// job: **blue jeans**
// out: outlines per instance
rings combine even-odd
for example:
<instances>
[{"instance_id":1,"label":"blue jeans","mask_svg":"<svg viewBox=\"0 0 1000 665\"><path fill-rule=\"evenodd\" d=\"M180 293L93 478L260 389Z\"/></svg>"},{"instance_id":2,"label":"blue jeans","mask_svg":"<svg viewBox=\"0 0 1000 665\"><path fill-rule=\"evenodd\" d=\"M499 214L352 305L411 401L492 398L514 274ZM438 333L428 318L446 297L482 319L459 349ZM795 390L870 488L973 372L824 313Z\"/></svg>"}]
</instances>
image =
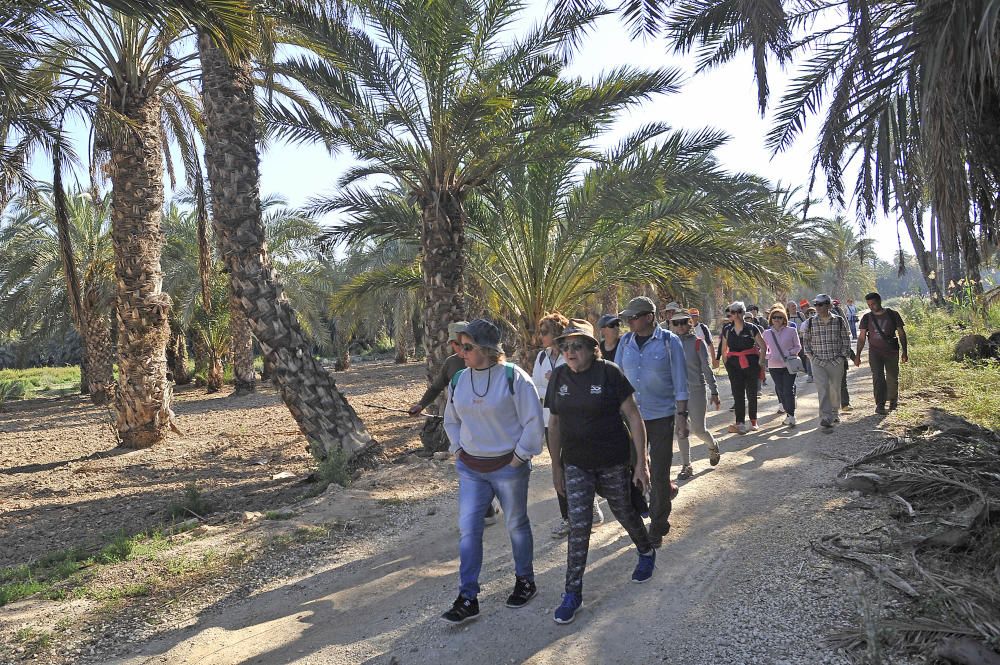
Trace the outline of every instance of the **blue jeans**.
<instances>
[{"instance_id":1,"label":"blue jeans","mask_svg":"<svg viewBox=\"0 0 1000 665\"><path fill-rule=\"evenodd\" d=\"M796 388L795 383L796 375L789 373L787 369L783 367L768 369L775 383L775 391L784 410L790 416L794 416L795 412L795 406Z\"/></svg>"},{"instance_id":2,"label":"blue jeans","mask_svg":"<svg viewBox=\"0 0 1000 665\"><path fill-rule=\"evenodd\" d=\"M483 557L483 515L495 495L499 500L512 547L516 575L533 581L533 541L527 509L528 484L531 470L530 462L516 468L508 465L494 472L482 473L469 469L461 460L456 459L456 468L459 478L459 511L458 522L460 533L460 594L467 598L477 598L480 589L479 580Z\"/></svg>"}]
</instances>

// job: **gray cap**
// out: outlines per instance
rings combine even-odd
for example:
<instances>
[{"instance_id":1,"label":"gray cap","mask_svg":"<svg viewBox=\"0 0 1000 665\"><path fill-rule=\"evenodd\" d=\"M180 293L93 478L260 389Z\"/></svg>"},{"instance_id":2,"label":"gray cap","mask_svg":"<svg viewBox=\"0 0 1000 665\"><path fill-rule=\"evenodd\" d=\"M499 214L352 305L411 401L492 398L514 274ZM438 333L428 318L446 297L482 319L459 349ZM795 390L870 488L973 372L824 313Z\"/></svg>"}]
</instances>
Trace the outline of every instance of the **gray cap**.
<instances>
[{"instance_id":1,"label":"gray cap","mask_svg":"<svg viewBox=\"0 0 1000 665\"><path fill-rule=\"evenodd\" d=\"M448 342L457 341L459 333L465 332L468 324L466 321L459 321L448 324Z\"/></svg>"},{"instance_id":2,"label":"gray cap","mask_svg":"<svg viewBox=\"0 0 1000 665\"><path fill-rule=\"evenodd\" d=\"M623 319L647 313L656 313L656 307L654 303L650 298L643 296L639 296L630 300L626 308L618 314L619 318Z\"/></svg>"},{"instance_id":3,"label":"gray cap","mask_svg":"<svg viewBox=\"0 0 1000 665\"><path fill-rule=\"evenodd\" d=\"M824 293L820 293L813 299L812 303L813 305L826 304L831 304L832 300L830 296Z\"/></svg>"},{"instance_id":4,"label":"gray cap","mask_svg":"<svg viewBox=\"0 0 1000 665\"><path fill-rule=\"evenodd\" d=\"M666 311L672 311L670 310L676 311L681 309L681 305L675 301L671 301L665 305L663 309Z\"/></svg>"},{"instance_id":5,"label":"gray cap","mask_svg":"<svg viewBox=\"0 0 1000 665\"><path fill-rule=\"evenodd\" d=\"M678 322L691 320L691 315L685 310L680 310L675 313L670 320L672 322Z\"/></svg>"},{"instance_id":6,"label":"gray cap","mask_svg":"<svg viewBox=\"0 0 1000 665\"><path fill-rule=\"evenodd\" d=\"M600 329L606 327L615 322L621 322L621 318L614 314L605 314L600 317L597 323L597 328Z\"/></svg>"},{"instance_id":7,"label":"gray cap","mask_svg":"<svg viewBox=\"0 0 1000 665\"><path fill-rule=\"evenodd\" d=\"M462 332L472 338L474 344L484 349L492 350L502 354L502 348L500 342L500 333L498 328L492 323L485 319L477 319L467 324L466 329Z\"/></svg>"}]
</instances>

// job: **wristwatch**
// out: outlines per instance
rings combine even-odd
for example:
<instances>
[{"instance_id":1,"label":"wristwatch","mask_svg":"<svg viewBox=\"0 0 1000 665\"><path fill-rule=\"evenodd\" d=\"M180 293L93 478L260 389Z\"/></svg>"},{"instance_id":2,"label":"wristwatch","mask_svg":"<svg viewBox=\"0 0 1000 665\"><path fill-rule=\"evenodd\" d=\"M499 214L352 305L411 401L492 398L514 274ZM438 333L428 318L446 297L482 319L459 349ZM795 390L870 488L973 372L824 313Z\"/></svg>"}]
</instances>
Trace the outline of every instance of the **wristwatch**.
<instances>
[{"instance_id":1,"label":"wristwatch","mask_svg":"<svg viewBox=\"0 0 1000 665\"><path fill-rule=\"evenodd\" d=\"M678 411L677 414L678 415L686 417L689 415L689 411Z\"/></svg>"}]
</instances>

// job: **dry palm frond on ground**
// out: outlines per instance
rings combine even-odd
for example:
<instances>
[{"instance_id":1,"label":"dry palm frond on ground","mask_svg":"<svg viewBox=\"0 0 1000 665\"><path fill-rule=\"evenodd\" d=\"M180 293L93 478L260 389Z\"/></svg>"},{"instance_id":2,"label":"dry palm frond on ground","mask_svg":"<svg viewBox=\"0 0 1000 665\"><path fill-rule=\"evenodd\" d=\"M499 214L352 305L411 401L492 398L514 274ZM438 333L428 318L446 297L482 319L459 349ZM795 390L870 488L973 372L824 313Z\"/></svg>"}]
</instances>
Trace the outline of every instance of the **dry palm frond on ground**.
<instances>
[{"instance_id":1,"label":"dry palm frond on ground","mask_svg":"<svg viewBox=\"0 0 1000 665\"><path fill-rule=\"evenodd\" d=\"M852 536L828 536L812 544L815 551L862 569L910 599L875 618L865 611L859 625L835 634L831 640L838 646L859 654L863 645L868 662L880 662L882 649L930 656L927 662L1000 663L1000 434L934 409L928 424L889 440L847 465L837 479L842 488L888 497L892 520L875 533Z\"/></svg>"}]
</instances>

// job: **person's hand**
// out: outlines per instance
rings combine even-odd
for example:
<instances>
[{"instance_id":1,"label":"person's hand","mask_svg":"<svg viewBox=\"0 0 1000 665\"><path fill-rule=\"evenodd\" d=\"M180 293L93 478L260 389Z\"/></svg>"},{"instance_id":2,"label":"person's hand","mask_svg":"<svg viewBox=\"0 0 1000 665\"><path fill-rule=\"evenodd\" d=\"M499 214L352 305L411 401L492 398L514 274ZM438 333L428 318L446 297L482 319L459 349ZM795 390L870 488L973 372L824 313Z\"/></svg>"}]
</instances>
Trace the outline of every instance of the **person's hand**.
<instances>
[{"instance_id":1,"label":"person's hand","mask_svg":"<svg viewBox=\"0 0 1000 665\"><path fill-rule=\"evenodd\" d=\"M423 406L419 403L415 403L409 407L408 412L410 416L417 416L423 411Z\"/></svg>"},{"instance_id":2,"label":"person's hand","mask_svg":"<svg viewBox=\"0 0 1000 665\"><path fill-rule=\"evenodd\" d=\"M683 438L689 435L687 416L677 416L675 419L675 433L678 438Z\"/></svg>"},{"instance_id":3,"label":"person's hand","mask_svg":"<svg viewBox=\"0 0 1000 665\"><path fill-rule=\"evenodd\" d=\"M648 466L644 460L636 465L633 475L633 484L640 488L644 493L649 491L651 482Z\"/></svg>"},{"instance_id":4,"label":"person's hand","mask_svg":"<svg viewBox=\"0 0 1000 665\"><path fill-rule=\"evenodd\" d=\"M560 464L553 464L552 469L553 485L555 490L561 497L566 495L564 474L563 469Z\"/></svg>"},{"instance_id":5,"label":"person's hand","mask_svg":"<svg viewBox=\"0 0 1000 665\"><path fill-rule=\"evenodd\" d=\"M546 381L550 380L551 374L551 370L547 370L545 373L545 379Z\"/></svg>"},{"instance_id":6,"label":"person's hand","mask_svg":"<svg viewBox=\"0 0 1000 665\"><path fill-rule=\"evenodd\" d=\"M510 461L509 465L514 468L518 468L526 462L522 461L516 454L512 456L511 463Z\"/></svg>"},{"instance_id":7,"label":"person's hand","mask_svg":"<svg viewBox=\"0 0 1000 665\"><path fill-rule=\"evenodd\" d=\"M715 410L719 410L721 407L721 403L720 399L718 395L712 395L710 398L710 403L713 404Z\"/></svg>"},{"instance_id":8,"label":"person's hand","mask_svg":"<svg viewBox=\"0 0 1000 665\"><path fill-rule=\"evenodd\" d=\"M720 362L718 358L717 358L712 361L712 365L713 369L718 369L720 366Z\"/></svg>"},{"instance_id":9,"label":"person's hand","mask_svg":"<svg viewBox=\"0 0 1000 665\"><path fill-rule=\"evenodd\" d=\"M856 354L854 359L854 363L856 367L860 367L861 365L861 359L860 354Z\"/></svg>"},{"instance_id":10,"label":"person's hand","mask_svg":"<svg viewBox=\"0 0 1000 665\"><path fill-rule=\"evenodd\" d=\"M908 361L908 354L904 352L904 353L901 354L901 360L903 363L907 363Z\"/></svg>"}]
</instances>

